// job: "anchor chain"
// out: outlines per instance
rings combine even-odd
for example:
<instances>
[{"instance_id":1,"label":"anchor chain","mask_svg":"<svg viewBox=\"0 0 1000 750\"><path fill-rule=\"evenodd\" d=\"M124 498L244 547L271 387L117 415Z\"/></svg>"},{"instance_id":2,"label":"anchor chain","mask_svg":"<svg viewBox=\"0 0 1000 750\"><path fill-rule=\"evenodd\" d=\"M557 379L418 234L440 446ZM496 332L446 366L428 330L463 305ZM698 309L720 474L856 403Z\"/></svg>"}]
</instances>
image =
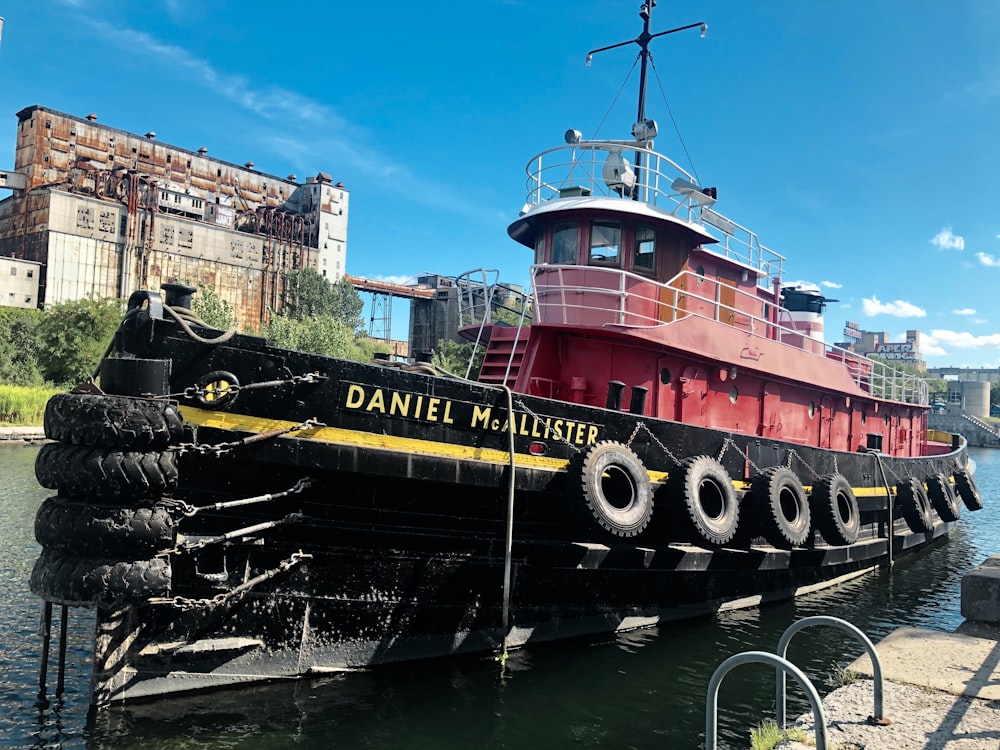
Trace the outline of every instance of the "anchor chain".
<instances>
[{"instance_id":1,"label":"anchor chain","mask_svg":"<svg viewBox=\"0 0 1000 750\"><path fill-rule=\"evenodd\" d=\"M148 605L169 606L182 610L186 610L205 607L209 608L216 607L260 584L308 560L312 559L313 555L299 551L281 562L274 568L250 579L228 591L209 598L194 599L180 596L170 597L153 597L147 600Z\"/></svg>"},{"instance_id":2,"label":"anchor chain","mask_svg":"<svg viewBox=\"0 0 1000 750\"><path fill-rule=\"evenodd\" d=\"M676 465L680 465L681 461L664 445L648 427L644 422L640 421L636 425L631 435L625 443L627 447L631 447L633 441L640 431L644 431L655 445L660 448L667 457Z\"/></svg>"},{"instance_id":3,"label":"anchor chain","mask_svg":"<svg viewBox=\"0 0 1000 750\"><path fill-rule=\"evenodd\" d=\"M524 402L525 401L518 399L515 404L523 411L540 423L544 422L543 418L528 407ZM560 434L558 437L552 436L557 440L564 443L568 446L575 452L579 453L582 449L578 446L572 443Z\"/></svg>"},{"instance_id":4,"label":"anchor chain","mask_svg":"<svg viewBox=\"0 0 1000 750\"><path fill-rule=\"evenodd\" d=\"M210 545L225 542L238 537L250 535L289 523L299 522L304 519L304 515L300 513L291 513L280 519L264 522L235 530L218 535L200 538L190 541L183 541L177 544L173 549L160 553L157 557L168 557L174 554L181 554L205 548Z\"/></svg>"}]
</instances>

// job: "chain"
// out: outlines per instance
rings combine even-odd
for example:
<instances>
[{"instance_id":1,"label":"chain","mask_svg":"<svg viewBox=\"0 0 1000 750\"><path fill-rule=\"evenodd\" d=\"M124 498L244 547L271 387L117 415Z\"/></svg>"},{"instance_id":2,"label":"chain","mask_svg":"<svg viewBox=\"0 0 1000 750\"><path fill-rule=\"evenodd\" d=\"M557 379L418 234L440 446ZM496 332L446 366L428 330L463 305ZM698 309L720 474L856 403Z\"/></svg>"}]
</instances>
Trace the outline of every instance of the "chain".
<instances>
[{"instance_id":1,"label":"chain","mask_svg":"<svg viewBox=\"0 0 1000 750\"><path fill-rule=\"evenodd\" d=\"M723 456L729 447L732 447L752 468L755 474L762 473L758 465L751 459L747 450L745 449L741 449L735 441L728 437L725 438L717 460L720 462Z\"/></svg>"},{"instance_id":2,"label":"chain","mask_svg":"<svg viewBox=\"0 0 1000 750\"><path fill-rule=\"evenodd\" d=\"M266 381L246 384L232 383L226 385L225 392L234 396L240 392L246 390L281 387L286 385L315 384L328 380L328 376L315 372L302 375L294 375L286 379ZM191 400L210 394L218 396L219 392L204 387L190 386L179 393L168 394L153 397L159 399L174 399L183 398Z\"/></svg>"},{"instance_id":3,"label":"chain","mask_svg":"<svg viewBox=\"0 0 1000 750\"><path fill-rule=\"evenodd\" d=\"M814 469L808 462L793 449L791 449L788 454L786 464L787 468L791 468L793 458L797 458L802 465L807 469L812 476L813 479L819 479L821 475L817 472Z\"/></svg>"},{"instance_id":4,"label":"chain","mask_svg":"<svg viewBox=\"0 0 1000 750\"><path fill-rule=\"evenodd\" d=\"M311 417L305 421L289 427L262 433L255 434L239 440L225 443L207 444L182 443L169 448L181 455L192 453L203 455L212 455L220 457L237 449L253 443L271 439L293 432L327 426L323 423Z\"/></svg>"},{"instance_id":5,"label":"chain","mask_svg":"<svg viewBox=\"0 0 1000 750\"><path fill-rule=\"evenodd\" d=\"M179 596L173 597L151 597L147 603L151 605L166 605L182 610L186 610L205 607L210 608L219 606L250 589L305 561L312 559L312 555L300 551L279 563L277 567L252 578L228 591L209 598L193 599Z\"/></svg>"},{"instance_id":6,"label":"chain","mask_svg":"<svg viewBox=\"0 0 1000 750\"><path fill-rule=\"evenodd\" d=\"M524 401L520 399L516 401L516 405L539 423L544 423L544 418L532 411L524 402ZM574 444L561 435L557 438L553 438L564 443L576 452L580 452L582 449L578 446ZM512 414L510 418L514 418Z\"/></svg>"},{"instance_id":7,"label":"chain","mask_svg":"<svg viewBox=\"0 0 1000 750\"><path fill-rule=\"evenodd\" d=\"M676 465L680 465L681 461L666 447L648 427L645 423L640 421L636 426L626 445L630 445L640 430L644 431L655 445L660 448L667 457Z\"/></svg>"}]
</instances>

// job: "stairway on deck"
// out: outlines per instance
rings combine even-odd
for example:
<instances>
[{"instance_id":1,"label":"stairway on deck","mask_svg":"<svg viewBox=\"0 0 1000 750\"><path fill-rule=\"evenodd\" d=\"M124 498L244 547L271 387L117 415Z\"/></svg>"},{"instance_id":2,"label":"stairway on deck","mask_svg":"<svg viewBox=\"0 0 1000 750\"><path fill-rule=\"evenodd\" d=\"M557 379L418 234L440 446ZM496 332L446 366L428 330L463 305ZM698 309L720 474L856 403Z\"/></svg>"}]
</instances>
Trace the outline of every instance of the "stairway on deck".
<instances>
[{"instance_id":1,"label":"stairway on deck","mask_svg":"<svg viewBox=\"0 0 1000 750\"><path fill-rule=\"evenodd\" d=\"M503 384L511 385L516 381L526 348L528 336L527 330L510 327L503 327L493 326L489 343L479 375L479 382L502 385Z\"/></svg>"}]
</instances>

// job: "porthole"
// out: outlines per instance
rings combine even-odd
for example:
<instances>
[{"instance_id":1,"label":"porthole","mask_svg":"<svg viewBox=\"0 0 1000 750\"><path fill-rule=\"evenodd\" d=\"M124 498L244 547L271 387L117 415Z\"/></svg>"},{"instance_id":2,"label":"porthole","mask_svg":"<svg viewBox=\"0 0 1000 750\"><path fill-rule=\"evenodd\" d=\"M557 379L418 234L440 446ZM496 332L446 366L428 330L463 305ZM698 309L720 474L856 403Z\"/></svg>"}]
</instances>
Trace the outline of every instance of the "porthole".
<instances>
[{"instance_id":1,"label":"porthole","mask_svg":"<svg viewBox=\"0 0 1000 750\"><path fill-rule=\"evenodd\" d=\"M705 268L701 265L696 266L697 283L701 285L704 281L705 273Z\"/></svg>"},{"instance_id":2,"label":"porthole","mask_svg":"<svg viewBox=\"0 0 1000 750\"><path fill-rule=\"evenodd\" d=\"M737 386L733 385L729 391L729 397L730 403L736 405L739 395Z\"/></svg>"},{"instance_id":3,"label":"porthole","mask_svg":"<svg viewBox=\"0 0 1000 750\"><path fill-rule=\"evenodd\" d=\"M862 412L861 415L861 425L865 425L867 421L867 417L866 412Z\"/></svg>"},{"instance_id":4,"label":"porthole","mask_svg":"<svg viewBox=\"0 0 1000 750\"><path fill-rule=\"evenodd\" d=\"M670 370L665 367L660 370L660 383L666 385L670 383L672 378Z\"/></svg>"},{"instance_id":5,"label":"porthole","mask_svg":"<svg viewBox=\"0 0 1000 750\"><path fill-rule=\"evenodd\" d=\"M815 415L815 404L813 401L809 401L807 409L809 419L813 419Z\"/></svg>"}]
</instances>

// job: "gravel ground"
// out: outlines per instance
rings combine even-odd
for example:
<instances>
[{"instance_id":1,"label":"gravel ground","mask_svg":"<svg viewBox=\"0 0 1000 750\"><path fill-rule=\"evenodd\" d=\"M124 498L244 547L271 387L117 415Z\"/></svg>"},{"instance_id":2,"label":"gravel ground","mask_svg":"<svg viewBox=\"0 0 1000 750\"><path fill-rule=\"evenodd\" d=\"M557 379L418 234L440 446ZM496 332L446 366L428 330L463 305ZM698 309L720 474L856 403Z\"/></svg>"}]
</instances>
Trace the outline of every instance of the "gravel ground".
<instances>
[{"instance_id":1,"label":"gravel ground","mask_svg":"<svg viewBox=\"0 0 1000 750\"><path fill-rule=\"evenodd\" d=\"M862 750L1000 750L1000 701L968 698L914 686L884 682L883 712L893 723L889 726L870 726L865 719L872 714L874 702L872 680L860 679L827 695L823 702L828 729L828 749L847 748ZM794 725L812 733L814 728L812 713L800 716ZM784 743L778 747L788 749L809 747L814 750L815 746L798 743Z\"/></svg>"}]
</instances>

